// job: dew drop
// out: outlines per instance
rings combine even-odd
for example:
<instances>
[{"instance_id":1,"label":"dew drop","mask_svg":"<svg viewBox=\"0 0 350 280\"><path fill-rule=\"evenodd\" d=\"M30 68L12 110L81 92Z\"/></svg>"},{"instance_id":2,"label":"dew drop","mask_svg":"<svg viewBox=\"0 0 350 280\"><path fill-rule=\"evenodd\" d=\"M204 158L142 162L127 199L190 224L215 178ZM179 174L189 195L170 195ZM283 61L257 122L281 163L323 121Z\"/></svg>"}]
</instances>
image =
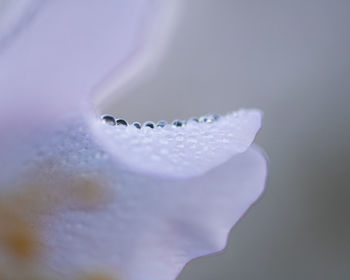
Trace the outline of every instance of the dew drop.
<instances>
[{"instance_id":1,"label":"dew drop","mask_svg":"<svg viewBox=\"0 0 350 280\"><path fill-rule=\"evenodd\" d=\"M116 121L116 125L117 125L120 126L118 125L124 126L128 126L128 124L126 120L122 119L117 119Z\"/></svg>"},{"instance_id":2,"label":"dew drop","mask_svg":"<svg viewBox=\"0 0 350 280\"><path fill-rule=\"evenodd\" d=\"M207 122L208 119L207 116L202 116L199 118L199 122Z\"/></svg>"},{"instance_id":3,"label":"dew drop","mask_svg":"<svg viewBox=\"0 0 350 280\"><path fill-rule=\"evenodd\" d=\"M114 117L114 116L107 114L101 116L101 121L102 119L103 123L113 126L116 125L116 121Z\"/></svg>"},{"instance_id":4,"label":"dew drop","mask_svg":"<svg viewBox=\"0 0 350 280\"><path fill-rule=\"evenodd\" d=\"M198 123L199 121L199 119L197 118L191 118L190 117L189 122L193 122Z\"/></svg>"},{"instance_id":5,"label":"dew drop","mask_svg":"<svg viewBox=\"0 0 350 280\"><path fill-rule=\"evenodd\" d=\"M133 124L132 125L138 129L141 129L141 124L138 122L133 122Z\"/></svg>"},{"instance_id":6,"label":"dew drop","mask_svg":"<svg viewBox=\"0 0 350 280\"><path fill-rule=\"evenodd\" d=\"M168 123L165 121L160 121L157 123L157 127L161 127L161 128L165 127Z\"/></svg>"},{"instance_id":7,"label":"dew drop","mask_svg":"<svg viewBox=\"0 0 350 280\"><path fill-rule=\"evenodd\" d=\"M220 115L216 114L213 114L212 117L214 120L215 121L219 120L220 119Z\"/></svg>"},{"instance_id":8,"label":"dew drop","mask_svg":"<svg viewBox=\"0 0 350 280\"><path fill-rule=\"evenodd\" d=\"M152 129L156 126L155 125L153 122L149 121L147 122L145 122L143 126L146 127L148 127Z\"/></svg>"},{"instance_id":9,"label":"dew drop","mask_svg":"<svg viewBox=\"0 0 350 280\"><path fill-rule=\"evenodd\" d=\"M183 121L179 120L174 120L172 124L174 127L182 127L184 125Z\"/></svg>"}]
</instances>

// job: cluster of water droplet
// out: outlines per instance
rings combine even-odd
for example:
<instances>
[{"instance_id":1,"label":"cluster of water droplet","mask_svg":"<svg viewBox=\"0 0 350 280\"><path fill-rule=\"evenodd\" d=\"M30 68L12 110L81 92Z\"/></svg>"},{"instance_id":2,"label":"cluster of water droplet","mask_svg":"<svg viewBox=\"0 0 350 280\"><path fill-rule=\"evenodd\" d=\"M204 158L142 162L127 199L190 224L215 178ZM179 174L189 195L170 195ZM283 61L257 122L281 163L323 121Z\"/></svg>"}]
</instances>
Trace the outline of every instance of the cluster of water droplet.
<instances>
[{"instance_id":1,"label":"cluster of water droplet","mask_svg":"<svg viewBox=\"0 0 350 280\"><path fill-rule=\"evenodd\" d=\"M138 122L134 122L130 125L140 129L146 127L153 129L154 128L162 128L171 125L171 126L176 127L181 127L186 126L186 124L191 122L194 123L211 123L216 121L220 119L220 116L217 114L213 114L211 115L203 116L199 118L191 118L187 121L183 120L175 120L170 124L166 121L162 120L157 123L155 123L151 121L147 121L142 125ZM120 118L115 118L113 115L107 114L101 116L101 120L106 124L113 126L129 126L128 122L124 119Z\"/></svg>"},{"instance_id":2,"label":"cluster of water droplet","mask_svg":"<svg viewBox=\"0 0 350 280\"><path fill-rule=\"evenodd\" d=\"M245 151L251 143L261 123L261 112L254 110L240 110L226 115L207 115L197 118L192 118L186 121L178 120L168 123L164 121L155 122L135 123L129 124L123 119L118 119L110 115L103 115L95 124L94 128L95 134L113 156L116 159L134 170L150 173L184 176L191 174L199 174L208 169L223 162L235 154Z\"/></svg>"}]
</instances>

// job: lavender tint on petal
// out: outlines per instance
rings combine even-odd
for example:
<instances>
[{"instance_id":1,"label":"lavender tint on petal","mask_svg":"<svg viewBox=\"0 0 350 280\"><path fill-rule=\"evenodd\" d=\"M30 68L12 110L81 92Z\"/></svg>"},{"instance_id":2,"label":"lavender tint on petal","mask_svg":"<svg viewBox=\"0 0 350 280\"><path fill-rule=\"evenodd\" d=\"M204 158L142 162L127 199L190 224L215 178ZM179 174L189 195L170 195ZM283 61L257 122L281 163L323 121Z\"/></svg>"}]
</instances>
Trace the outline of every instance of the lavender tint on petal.
<instances>
[{"instance_id":1,"label":"lavender tint on petal","mask_svg":"<svg viewBox=\"0 0 350 280\"><path fill-rule=\"evenodd\" d=\"M5 48L11 43L11 39L17 35L26 25L30 24L31 19L33 19L36 13L41 7L44 1L45 0L25 0L19 1L5 0L0 1L0 53Z\"/></svg>"},{"instance_id":2,"label":"lavender tint on petal","mask_svg":"<svg viewBox=\"0 0 350 280\"><path fill-rule=\"evenodd\" d=\"M105 269L125 279L134 280L173 280L188 261L195 257L221 250L225 245L229 230L263 191L266 174L266 162L260 151L250 146L261 124L261 112L254 110L244 110L225 116L214 122L188 122L186 126L154 128L119 125L109 126L93 117L88 96L112 73L121 73L135 53L139 51L144 40L143 34L148 28L157 8L156 2L149 0L122 1L118 0L85 1L51 0L43 3L30 21L20 21L10 30L11 42L4 44L0 54L0 197L12 197L16 194L29 193L30 211L24 211L28 218L35 220L35 228L41 238L40 243L45 249L43 258L35 259L35 265L56 277L67 279L82 272ZM92 207L88 202L71 200L76 195L98 203ZM25 203L13 203L12 207L25 210ZM89 187L83 191L75 189L77 182L79 187ZM108 191L107 200L99 188ZM28 202L25 196L20 201Z\"/></svg>"},{"instance_id":3,"label":"lavender tint on petal","mask_svg":"<svg viewBox=\"0 0 350 280\"><path fill-rule=\"evenodd\" d=\"M100 146L90 134L85 123L68 122L37 146L38 156L33 158L33 167L50 159L51 165L45 176L51 178L57 170L64 173L65 180L74 179L77 173L89 177L103 178L115 193L109 196L109 201L96 210L76 211L68 202L49 215L42 216L41 232L44 234L49 253L45 257L41 265L66 278L70 275L88 268L105 268L114 271L126 279L134 280L151 279L174 279L186 263L193 258L223 249L230 229L262 192L266 175L266 161L258 149L250 148L199 176L184 178L167 177L135 172L121 162L115 160L114 156Z\"/></svg>"},{"instance_id":4,"label":"lavender tint on petal","mask_svg":"<svg viewBox=\"0 0 350 280\"><path fill-rule=\"evenodd\" d=\"M99 142L119 161L126 165L133 171L173 177L188 177L201 174L222 163L237 154L245 151L252 143L261 125L262 113L257 110L241 110L222 117L214 122L191 122L181 127L170 125L163 128L158 128L151 130L146 128L139 130L132 126L125 128L106 126L99 122L92 122L92 131Z\"/></svg>"},{"instance_id":5,"label":"lavender tint on petal","mask_svg":"<svg viewBox=\"0 0 350 280\"><path fill-rule=\"evenodd\" d=\"M157 10L155 5L146 0L125 1L119 0L88 1L80 0L73 1L61 0L45 1L28 25L18 27L13 31L22 30L18 35L12 34L11 44L6 44L0 54L0 94L1 100L0 115L1 123L17 120L11 118L13 114L20 115L30 123L34 121L37 123L60 116L67 112L81 110L86 106L93 89L110 74L117 71L121 73L126 64L139 49L142 45L145 33Z\"/></svg>"}]
</instances>

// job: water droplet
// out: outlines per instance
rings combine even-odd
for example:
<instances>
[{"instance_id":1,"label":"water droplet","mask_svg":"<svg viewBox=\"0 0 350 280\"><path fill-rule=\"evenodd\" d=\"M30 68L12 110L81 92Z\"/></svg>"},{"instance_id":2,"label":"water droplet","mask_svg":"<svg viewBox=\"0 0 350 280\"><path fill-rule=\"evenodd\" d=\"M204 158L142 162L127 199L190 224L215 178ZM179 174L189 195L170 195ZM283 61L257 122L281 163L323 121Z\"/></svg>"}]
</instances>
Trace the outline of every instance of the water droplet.
<instances>
[{"instance_id":1,"label":"water droplet","mask_svg":"<svg viewBox=\"0 0 350 280\"><path fill-rule=\"evenodd\" d=\"M198 123L199 122L198 118L191 118L190 117L189 122L194 122Z\"/></svg>"},{"instance_id":2,"label":"water droplet","mask_svg":"<svg viewBox=\"0 0 350 280\"><path fill-rule=\"evenodd\" d=\"M149 122L145 122L143 126L146 127L148 127L152 129L156 126L155 125L152 121L147 121Z\"/></svg>"},{"instance_id":3,"label":"water droplet","mask_svg":"<svg viewBox=\"0 0 350 280\"><path fill-rule=\"evenodd\" d=\"M169 124L165 121L160 121L157 123L157 127L161 127L162 128L166 126L167 125Z\"/></svg>"},{"instance_id":4,"label":"water droplet","mask_svg":"<svg viewBox=\"0 0 350 280\"><path fill-rule=\"evenodd\" d=\"M134 122L132 125L138 129L141 129L141 124L138 122Z\"/></svg>"},{"instance_id":5,"label":"water droplet","mask_svg":"<svg viewBox=\"0 0 350 280\"><path fill-rule=\"evenodd\" d=\"M207 116L202 116L199 118L199 122L207 122L208 119Z\"/></svg>"},{"instance_id":6,"label":"water droplet","mask_svg":"<svg viewBox=\"0 0 350 280\"><path fill-rule=\"evenodd\" d=\"M218 114L214 114L210 115L204 118L204 122L211 123L218 120L220 117Z\"/></svg>"},{"instance_id":7,"label":"water droplet","mask_svg":"<svg viewBox=\"0 0 350 280\"><path fill-rule=\"evenodd\" d=\"M183 121L179 120L174 120L172 124L174 127L182 127L184 125Z\"/></svg>"},{"instance_id":8,"label":"water droplet","mask_svg":"<svg viewBox=\"0 0 350 280\"><path fill-rule=\"evenodd\" d=\"M113 126L116 125L116 121L114 117L114 116L107 114L101 116L101 121L102 119L103 123Z\"/></svg>"},{"instance_id":9,"label":"water droplet","mask_svg":"<svg viewBox=\"0 0 350 280\"><path fill-rule=\"evenodd\" d=\"M122 119L117 119L116 121L116 125L128 126L128 124L126 120Z\"/></svg>"},{"instance_id":10,"label":"water droplet","mask_svg":"<svg viewBox=\"0 0 350 280\"><path fill-rule=\"evenodd\" d=\"M220 119L220 115L216 114L213 114L212 117L214 120L215 121L219 120Z\"/></svg>"}]
</instances>

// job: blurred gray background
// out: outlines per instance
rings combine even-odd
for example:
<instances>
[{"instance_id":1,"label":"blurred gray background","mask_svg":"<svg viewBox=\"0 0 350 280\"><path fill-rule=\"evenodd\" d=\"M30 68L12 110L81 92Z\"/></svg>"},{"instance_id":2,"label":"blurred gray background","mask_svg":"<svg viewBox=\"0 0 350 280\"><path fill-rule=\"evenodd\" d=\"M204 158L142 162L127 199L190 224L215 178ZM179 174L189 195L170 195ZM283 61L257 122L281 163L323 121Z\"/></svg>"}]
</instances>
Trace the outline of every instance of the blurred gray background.
<instances>
[{"instance_id":1,"label":"blurred gray background","mask_svg":"<svg viewBox=\"0 0 350 280\"><path fill-rule=\"evenodd\" d=\"M149 79L133 87L115 104L110 104L103 110L133 121L184 119L211 112L223 113L243 107L257 107L264 111L264 124L256 142L265 149L270 159L270 172L265 193L232 230L227 248L220 254L205 257L192 261L179 276L179 280L250 279L350 279L350 109L350 0L276 0L272 1L192 0L185 1L180 22L157 69L151 72Z\"/></svg>"}]
</instances>

